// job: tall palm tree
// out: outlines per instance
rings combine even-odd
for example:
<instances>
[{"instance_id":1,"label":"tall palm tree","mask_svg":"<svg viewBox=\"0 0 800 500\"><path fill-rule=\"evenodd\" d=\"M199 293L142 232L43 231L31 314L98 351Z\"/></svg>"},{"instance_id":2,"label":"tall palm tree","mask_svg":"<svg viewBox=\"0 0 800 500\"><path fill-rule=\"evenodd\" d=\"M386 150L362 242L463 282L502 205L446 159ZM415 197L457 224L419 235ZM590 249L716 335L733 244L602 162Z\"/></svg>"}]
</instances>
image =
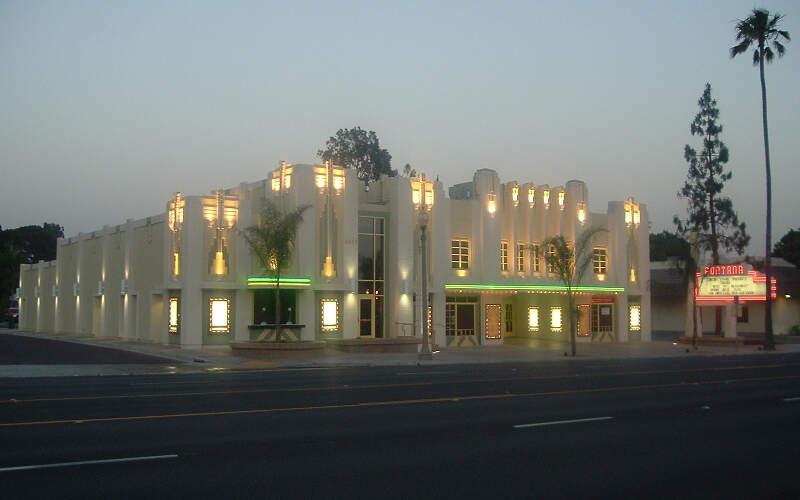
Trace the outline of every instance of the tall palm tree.
<instances>
[{"instance_id":1,"label":"tall palm tree","mask_svg":"<svg viewBox=\"0 0 800 500\"><path fill-rule=\"evenodd\" d=\"M269 199L265 199L257 224L245 228L241 233L251 250L256 256L264 271L275 278L275 342L281 342L280 326L281 322L280 283L282 271L289 266L295 247L295 240L299 227L303 220L303 212L310 207L305 205L287 213L281 210L276 203Z\"/></svg>"},{"instance_id":2,"label":"tall palm tree","mask_svg":"<svg viewBox=\"0 0 800 500\"><path fill-rule=\"evenodd\" d=\"M738 43L730 49L731 59L755 46L753 54L753 64L759 66L761 88L763 128L766 170L766 198L767 202L766 219L766 248L764 266L767 285L765 315L765 341L764 348L768 350L775 350L774 342L771 309L771 270L770 265L771 243L771 179L767 117L767 104L764 71L764 62L771 63L776 51L780 58L785 54L785 48L781 41L790 41L789 32L779 29L779 25L784 16L776 13L771 16L768 10L755 8L745 20L738 20L736 27L736 39Z\"/></svg>"}]
</instances>

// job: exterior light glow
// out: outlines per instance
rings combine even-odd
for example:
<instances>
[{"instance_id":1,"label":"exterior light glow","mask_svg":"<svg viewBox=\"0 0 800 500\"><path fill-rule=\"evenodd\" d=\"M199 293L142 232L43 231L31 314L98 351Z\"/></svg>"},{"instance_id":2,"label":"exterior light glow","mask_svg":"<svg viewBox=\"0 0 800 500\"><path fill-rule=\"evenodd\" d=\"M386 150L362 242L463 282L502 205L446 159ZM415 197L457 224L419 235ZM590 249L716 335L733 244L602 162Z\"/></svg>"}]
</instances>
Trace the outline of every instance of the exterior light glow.
<instances>
[{"instance_id":1,"label":"exterior light glow","mask_svg":"<svg viewBox=\"0 0 800 500\"><path fill-rule=\"evenodd\" d=\"M577 218L580 224L584 224L586 220L586 212L585 203L583 202L579 202L577 206Z\"/></svg>"},{"instance_id":2,"label":"exterior light glow","mask_svg":"<svg viewBox=\"0 0 800 500\"><path fill-rule=\"evenodd\" d=\"M488 212L493 216L495 214L496 210L496 197L494 193L490 192L488 195L488 199L487 208Z\"/></svg>"},{"instance_id":3,"label":"exterior light glow","mask_svg":"<svg viewBox=\"0 0 800 500\"><path fill-rule=\"evenodd\" d=\"M323 275L326 277L333 277L335 274L333 261L331 256L326 256L325 260L323 264Z\"/></svg>"},{"instance_id":4,"label":"exterior light glow","mask_svg":"<svg viewBox=\"0 0 800 500\"><path fill-rule=\"evenodd\" d=\"M421 182L417 181L412 181L411 186L412 184L412 203L417 207L421 202Z\"/></svg>"},{"instance_id":5,"label":"exterior light glow","mask_svg":"<svg viewBox=\"0 0 800 500\"><path fill-rule=\"evenodd\" d=\"M325 175L323 174L317 174L315 177L315 183L318 188L323 189L326 187L327 183L327 179Z\"/></svg>"},{"instance_id":6,"label":"exterior light glow","mask_svg":"<svg viewBox=\"0 0 800 500\"><path fill-rule=\"evenodd\" d=\"M333 185L334 189L338 194L344 187L345 182L343 170L338 169L334 169L333 180Z\"/></svg>"},{"instance_id":7,"label":"exterior light glow","mask_svg":"<svg viewBox=\"0 0 800 500\"><path fill-rule=\"evenodd\" d=\"M635 268L631 268L630 271L630 282L636 282L636 272Z\"/></svg>"},{"instance_id":8,"label":"exterior light glow","mask_svg":"<svg viewBox=\"0 0 800 500\"><path fill-rule=\"evenodd\" d=\"M545 208L549 208L549 205L550 191L546 189L546 190L543 191L543 200L545 207Z\"/></svg>"},{"instance_id":9,"label":"exterior light glow","mask_svg":"<svg viewBox=\"0 0 800 500\"><path fill-rule=\"evenodd\" d=\"M530 207L533 207L535 204L535 189L533 188L529 188L528 191L528 202Z\"/></svg>"},{"instance_id":10,"label":"exterior light glow","mask_svg":"<svg viewBox=\"0 0 800 500\"><path fill-rule=\"evenodd\" d=\"M212 270L213 268L213 274L218 275L223 275L227 274L227 268L225 262L224 256L222 251L215 252L215 257L213 263Z\"/></svg>"},{"instance_id":11,"label":"exterior light glow","mask_svg":"<svg viewBox=\"0 0 800 500\"><path fill-rule=\"evenodd\" d=\"M519 201L519 186L515 184L512 188L512 200L514 204L514 206L517 206Z\"/></svg>"},{"instance_id":12,"label":"exterior light glow","mask_svg":"<svg viewBox=\"0 0 800 500\"><path fill-rule=\"evenodd\" d=\"M564 211L565 201L565 192L563 191L559 191L558 194L558 204L560 209Z\"/></svg>"},{"instance_id":13,"label":"exterior light glow","mask_svg":"<svg viewBox=\"0 0 800 500\"><path fill-rule=\"evenodd\" d=\"M180 255L178 252L174 252L173 255L173 274L176 276L180 274Z\"/></svg>"},{"instance_id":14,"label":"exterior light glow","mask_svg":"<svg viewBox=\"0 0 800 500\"><path fill-rule=\"evenodd\" d=\"M277 178L273 178L271 182L271 186L273 191L279 191L280 189L280 179L276 177Z\"/></svg>"}]
</instances>

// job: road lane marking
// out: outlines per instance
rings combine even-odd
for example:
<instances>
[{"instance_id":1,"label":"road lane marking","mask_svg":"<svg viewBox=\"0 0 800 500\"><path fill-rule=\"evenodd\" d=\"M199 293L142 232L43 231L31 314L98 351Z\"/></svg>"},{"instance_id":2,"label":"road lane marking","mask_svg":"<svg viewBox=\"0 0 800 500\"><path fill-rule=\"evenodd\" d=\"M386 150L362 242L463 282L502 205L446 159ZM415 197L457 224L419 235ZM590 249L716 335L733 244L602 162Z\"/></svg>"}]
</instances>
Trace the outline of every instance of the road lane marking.
<instances>
[{"instance_id":1,"label":"road lane marking","mask_svg":"<svg viewBox=\"0 0 800 500\"><path fill-rule=\"evenodd\" d=\"M786 402L796 402L800 401L800 397L791 397L789 398L783 398L783 401Z\"/></svg>"},{"instance_id":2,"label":"road lane marking","mask_svg":"<svg viewBox=\"0 0 800 500\"><path fill-rule=\"evenodd\" d=\"M178 458L177 454L164 455L108 459L81 461L56 463L35 465L19 466L0 468L0 472L6 472L42 469L88 465L131 462L156 460L160 460L174 458Z\"/></svg>"},{"instance_id":3,"label":"road lane marking","mask_svg":"<svg viewBox=\"0 0 800 500\"><path fill-rule=\"evenodd\" d=\"M603 417L598 417L575 419L555 421L541 422L537 423L521 424L511 426L516 429L539 427L557 425L577 423L588 422L600 421L604 421L614 419L610 416L605 416Z\"/></svg>"},{"instance_id":4,"label":"road lane marking","mask_svg":"<svg viewBox=\"0 0 800 500\"><path fill-rule=\"evenodd\" d=\"M388 406L486 400L501 399L528 398L589 393L622 392L621 391L686 387L684 382L665 384L647 384L643 385L574 390L552 391L533 393L509 393L457 396L400 400L373 401L327 405L320 405L301 407L267 408L260 409L215 411L111 417L81 418L40 421L29 421L7 422L0 423L0 428L7 427L17 427L41 425L98 423L198 417L265 414L291 412ZM762 377L701 382L694 385L726 384L744 382L798 379L800 375L795 376Z\"/></svg>"},{"instance_id":5,"label":"road lane marking","mask_svg":"<svg viewBox=\"0 0 800 500\"><path fill-rule=\"evenodd\" d=\"M201 391L137 394L78 396L69 396L50 398L16 398L0 400L0 404L12 404L46 402L102 400L107 399L141 399L175 397L189 397L281 392L298 392L331 391L350 389L378 389L408 387L413 387L425 385L452 385L470 383L494 383L528 381L559 380L573 380L583 375L572 373L563 375L528 376L454 380L409 382L384 384L354 385L345 384L330 386L263 389L244 389L225 391ZM648 375L705 372L789 367L800 366L800 362L791 364L761 365L754 365L734 367L721 367L678 370L637 371L591 374L591 378L620 376L627 375ZM199 383L196 381L177 381L173 383ZM687 385L695 382L682 382Z\"/></svg>"}]
</instances>

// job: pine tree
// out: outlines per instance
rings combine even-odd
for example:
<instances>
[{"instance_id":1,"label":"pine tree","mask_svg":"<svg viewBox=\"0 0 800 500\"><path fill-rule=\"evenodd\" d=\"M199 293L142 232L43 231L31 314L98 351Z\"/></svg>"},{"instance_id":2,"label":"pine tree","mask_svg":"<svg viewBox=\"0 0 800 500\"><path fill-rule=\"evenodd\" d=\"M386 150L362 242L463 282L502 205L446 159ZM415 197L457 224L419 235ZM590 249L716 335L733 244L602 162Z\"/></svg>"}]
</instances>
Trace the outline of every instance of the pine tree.
<instances>
[{"instance_id":1,"label":"pine tree","mask_svg":"<svg viewBox=\"0 0 800 500\"><path fill-rule=\"evenodd\" d=\"M679 197L687 199L688 218L684 220L676 219L679 232L685 234L696 232L697 241L704 242L705 250L710 250L714 265L720 264L720 251L734 251L741 256L750 239L744 222L740 223L730 198L722 194L726 182L732 178L732 172L723 170L729 159L729 151L720 138L723 126L718 124L719 112L717 101L712 98L711 85L707 83L704 91L698 102L700 110L690 125L690 135L702 137L702 148L699 153L687 143L684 149L684 158L689 165L686 182L678 193ZM721 334L721 309L717 308L715 331L717 335Z\"/></svg>"}]
</instances>

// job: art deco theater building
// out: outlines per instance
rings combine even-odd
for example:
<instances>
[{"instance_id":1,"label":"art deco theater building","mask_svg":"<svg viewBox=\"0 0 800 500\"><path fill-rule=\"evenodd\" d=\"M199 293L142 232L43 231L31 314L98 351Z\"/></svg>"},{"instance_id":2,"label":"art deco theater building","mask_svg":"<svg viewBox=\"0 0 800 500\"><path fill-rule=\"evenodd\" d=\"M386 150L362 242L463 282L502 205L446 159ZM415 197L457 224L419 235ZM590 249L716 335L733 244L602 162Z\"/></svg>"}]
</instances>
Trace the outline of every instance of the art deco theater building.
<instances>
[{"instance_id":1,"label":"art deco theater building","mask_svg":"<svg viewBox=\"0 0 800 500\"><path fill-rule=\"evenodd\" d=\"M21 329L135 339L190 347L269 338L276 316L274 296L275 279L263 269L242 235L242 229L257 223L266 197L286 211L308 204L298 231L293 258L281 276L281 319L285 336L302 340L381 339L422 335L422 320L428 321L433 343L442 348L489 345L523 339L568 339L569 317L566 289L545 260L545 239L561 234L573 247L585 230L593 232L586 251L592 260L576 290L578 341L650 341L650 315L648 218L646 208L632 199L608 202L606 212L589 212L589 192L584 182L573 180L558 186L512 181L502 182L495 170L481 169L467 182L451 187L446 194L441 183L422 178L386 177L365 187L354 171L323 165L293 165L282 163L267 179L199 196L174 195L161 214L59 240L56 261L21 266L20 290ZM427 279L428 311L422 314L422 279ZM426 248L422 249L420 223L425 218ZM421 276L423 252L428 276Z\"/></svg>"}]
</instances>

